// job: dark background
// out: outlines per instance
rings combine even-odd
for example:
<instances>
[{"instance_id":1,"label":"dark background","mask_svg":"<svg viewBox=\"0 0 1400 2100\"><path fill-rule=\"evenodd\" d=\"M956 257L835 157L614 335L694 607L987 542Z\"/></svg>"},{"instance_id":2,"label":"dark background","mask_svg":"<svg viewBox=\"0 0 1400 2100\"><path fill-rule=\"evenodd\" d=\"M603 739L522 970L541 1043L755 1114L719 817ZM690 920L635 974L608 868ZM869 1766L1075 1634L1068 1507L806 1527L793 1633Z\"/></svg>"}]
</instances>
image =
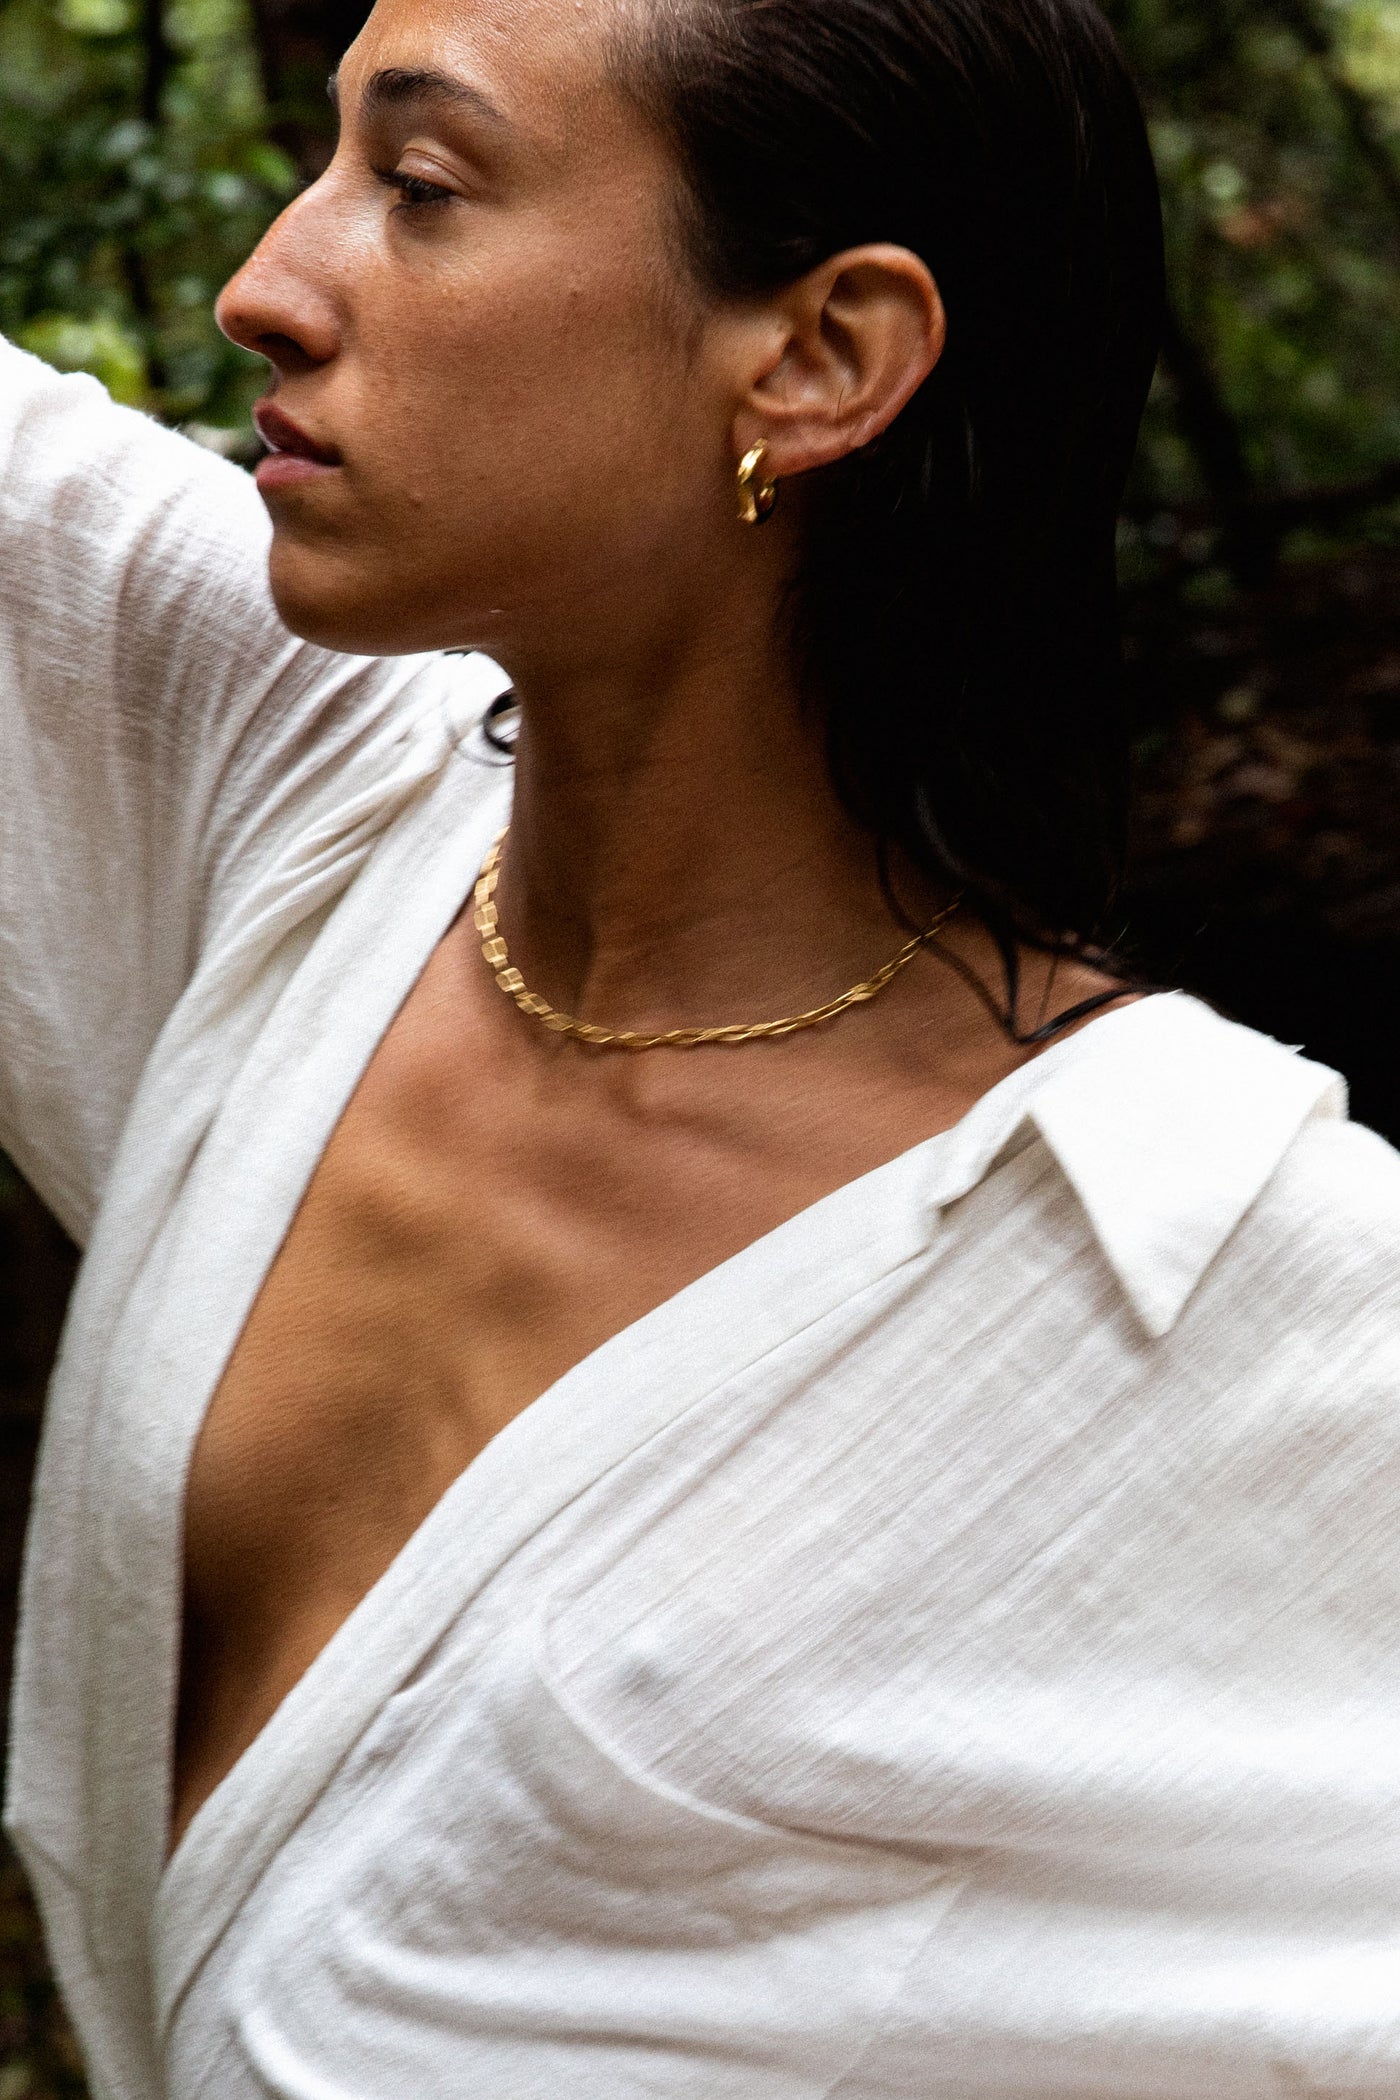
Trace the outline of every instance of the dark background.
<instances>
[{"instance_id":1,"label":"dark background","mask_svg":"<svg viewBox=\"0 0 1400 2100\"><path fill-rule=\"evenodd\" d=\"M1400 1141L1400 1076L1393 1023L1400 953L1400 0L1112 0L1108 8L1142 81L1163 188L1171 280L1171 323L1121 529L1123 609L1138 740L1135 845L1119 931L1143 972L1206 992L1228 1011L1346 1071L1357 1116ZM329 150L324 78L363 16L353 0L0 0L0 327L58 365L95 371L112 390L238 459L253 456L248 410L260 369L217 337L209 313L217 287ZM20 1541L41 1397L72 1272L72 1250L16 1176L0 1167L0 1654L7 1664ZM0 1855L0 2100L47 2100L83 2092L17 1868Z\"/></svg>"}]
</instances>

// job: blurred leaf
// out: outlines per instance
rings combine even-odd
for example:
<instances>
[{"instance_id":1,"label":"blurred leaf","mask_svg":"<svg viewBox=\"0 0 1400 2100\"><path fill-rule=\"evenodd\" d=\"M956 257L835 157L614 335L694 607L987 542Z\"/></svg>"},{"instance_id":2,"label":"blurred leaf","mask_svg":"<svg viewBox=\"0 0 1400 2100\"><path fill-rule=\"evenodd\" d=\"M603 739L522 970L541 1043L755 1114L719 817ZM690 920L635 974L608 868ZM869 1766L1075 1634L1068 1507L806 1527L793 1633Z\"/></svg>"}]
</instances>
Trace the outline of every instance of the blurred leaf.
<instances>
[{"instance_id":1,"label":"blurred leaf","mask_svg":"<svg viewBox=\"0 0 1400 2100\"><path fill-rule=\"evenodd\" d=\"M86 320L65 313L41 316L23 325L16 333L20 345L63 372L86 371L101 380L115 400L131 405L144 405L147 397L147 377L145 357L139 340L110 315L98 315Z\"/></svg>"},{"instance_id":2,"label":"blurred leaf","mask_svg":"<svg viewBox=\"0 0 1400 2100\"><path fill-rule=\"evenodd\" d=\"M118 35L130 29L133 23L133 10L128 0L60 0L59 19L63 27L81 36L100 37Z\"/></svg>"},{"instance_id":3,"label":"blurred leaf","mask_svg":"<svg viewBox=\"0 0 1400 2100\"><path fill-rule=\"evenodd\" d=\"M267 192L280 197L291 197L298 185L297 171L288 155L269 140L255 139L248 144L243 156L243 166L247 174L263 186Z\"/></svg>"},{"instance_id":4,"label":"blurred leaf","mask_svg":"<svg viewBox=\"0 0 1400 2100\"><path fill-rule=\"evenodd\" d=\"M0 7L0 326L68 366L96 371L120 398L137 400L170 418L247 431L247 408L261 386L261 364L225 342L212 320L213 297L296 187L296 171L270 137L253 34L242 0L166 0L165 12L127 8L127 0L5 0ZM153 21L163 33L154 47L149 36Z\"/></svg>"}]
</instances>

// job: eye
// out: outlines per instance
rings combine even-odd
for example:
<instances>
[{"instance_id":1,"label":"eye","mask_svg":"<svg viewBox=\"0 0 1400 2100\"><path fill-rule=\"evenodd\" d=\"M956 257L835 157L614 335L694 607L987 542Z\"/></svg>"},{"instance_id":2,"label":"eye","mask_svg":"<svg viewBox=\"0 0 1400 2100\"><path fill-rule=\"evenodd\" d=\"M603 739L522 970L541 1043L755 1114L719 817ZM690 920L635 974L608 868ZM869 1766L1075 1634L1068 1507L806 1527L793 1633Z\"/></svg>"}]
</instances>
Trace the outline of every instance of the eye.
<instances>
[{"instance_id":1,"label":"eye","mask_svg":"<svg viewBox=\"0 0 1400 2100\"><path fill-rule=\"evenodd\" d=\"M399 192L403 202L397 209L415 209L439 206L453 201L455 193L446 187L398 169L377 169L373 171L379 182Z\"/></svg>"}]
</instances>

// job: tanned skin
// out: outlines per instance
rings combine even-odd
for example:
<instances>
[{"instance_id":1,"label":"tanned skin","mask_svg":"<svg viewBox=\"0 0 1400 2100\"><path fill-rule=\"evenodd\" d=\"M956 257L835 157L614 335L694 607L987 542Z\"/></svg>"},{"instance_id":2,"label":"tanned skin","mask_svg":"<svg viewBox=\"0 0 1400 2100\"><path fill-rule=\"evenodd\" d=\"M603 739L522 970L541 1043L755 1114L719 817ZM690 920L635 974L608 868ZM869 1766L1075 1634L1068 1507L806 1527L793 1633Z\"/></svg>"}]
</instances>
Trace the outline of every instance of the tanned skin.
<instances>
[{"instance_id":1,"label":"tanned skin","mask_svg":"<svg viewBox=\"0 0 1400 2100\"><path fill-rule=\"evenodd\" d=\"M937 288L921 260L892 245L848 250L773 297L727 305L692 281L675 232L676 169L608 66L619 0L382 0L340 70L341 143L329 171L287 210L221 297L221 326L272 364L271 401L341 463L303 474L265 468L276 604L294 631L340 649L386 653L478 645L506 666L522 702L515 811L497 897L513 961L556 1007L629 1030L770 1017L817 1004L873 972L906 938L881 892L872 842L841 811L798 699L780 609L797 557L803 474L859 448L886 426L938 360L946 325ZM880 997L824 1028L740 1049L599 1054L547 1033L500 996L464 909L382 1041L325 1152L220 1383L198 1442L188 1491L185 1649L172 1840L449 1486L496 1432L601 1343L794 1213L951 1123L1025 1058L949 965L926 952ZM735 463L760 439L783 491L775 518L756 530L736 518ZM989 935L960 914L947 941L991 985L1000 969ZM1056 1007L1101 988L1091 971L1061 966L1052 989ZM896 866L902 901L916 918L946 901ZM1047 964L1028 957L1027 1010L1047 994Z\"/></svg>"}]
</instances>

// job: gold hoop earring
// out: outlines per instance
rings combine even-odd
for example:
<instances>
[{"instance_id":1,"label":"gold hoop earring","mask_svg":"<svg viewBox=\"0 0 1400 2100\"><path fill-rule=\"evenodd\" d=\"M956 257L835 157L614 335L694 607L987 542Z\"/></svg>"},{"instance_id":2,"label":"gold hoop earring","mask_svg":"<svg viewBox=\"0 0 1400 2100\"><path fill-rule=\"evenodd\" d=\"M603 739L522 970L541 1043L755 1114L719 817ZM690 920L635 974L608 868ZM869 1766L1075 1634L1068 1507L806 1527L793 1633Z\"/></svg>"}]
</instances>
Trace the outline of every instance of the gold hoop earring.
<instances>
[{"instance_id":1,"label":"gold hoop earring","mask_svg":"<svg viewBox=\"0 0 1400 2100\"><path fill-rule=\"evenodd\" d=\"M747 451L739 463L736 472L739 519L749 525L761 525L771 514L777 501L777 483L771 478L765 478L763 471L767 456L767 446L761 441Z\"/></svg>"}]
</instances>

